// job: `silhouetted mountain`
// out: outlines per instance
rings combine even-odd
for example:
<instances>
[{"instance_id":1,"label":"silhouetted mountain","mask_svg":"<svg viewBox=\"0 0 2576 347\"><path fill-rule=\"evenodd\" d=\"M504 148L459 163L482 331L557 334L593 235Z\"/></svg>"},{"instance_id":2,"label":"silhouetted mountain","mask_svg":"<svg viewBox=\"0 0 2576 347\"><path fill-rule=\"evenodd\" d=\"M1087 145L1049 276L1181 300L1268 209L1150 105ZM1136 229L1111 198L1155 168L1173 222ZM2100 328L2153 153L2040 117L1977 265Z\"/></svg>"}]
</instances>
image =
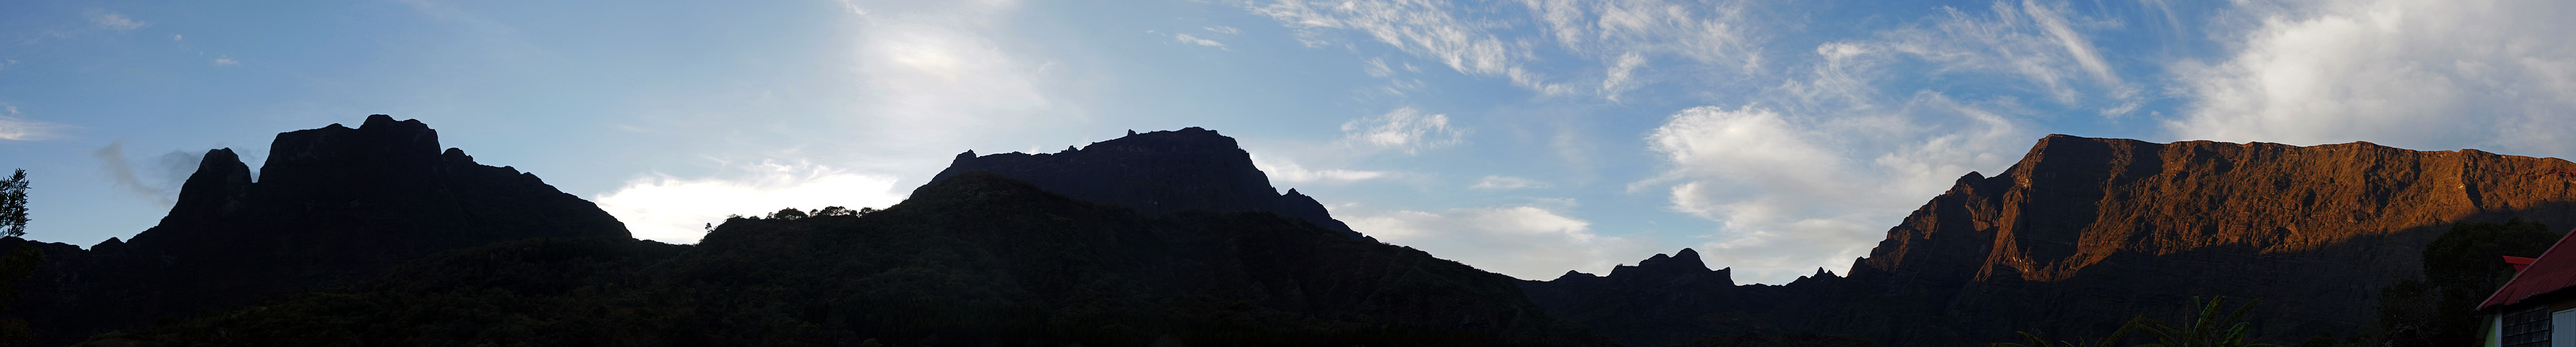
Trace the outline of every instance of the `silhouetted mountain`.
<instances>
[{"instance_id":1,"label":"silhouetted mountain","mask_svg":"<svg viewBox=\"0 0 2576 347\"><path fill-rule=\"evenodd\" d=\"M389 267L441 251L519 239L543 237L628 237L623 225L591 203L552 188L534 176L508 167L482 166L458 149L440 150L435 131L416 120L397 121L375 114L355 130L338 124L277 135L258 181L230 149L211 150L184 184L176 204L159 224L127 241L111 239L85 250L62 243L37 244L49 257L37 274L22 285L24 297L8 315L28 320L35 330L53 340L76 339L95 333L193 313L235 307L263 295L283 295L371 278Z\"/></svg>"},{"instance_id":2,"label":"silhouetted mountain","mask_svg":"<svg viewBox=\"0 0 2576 347\"><path fill-rule=\"evenodd\" d=\"M2563 227L2576 223L2576 164L2557 159L2498 155L2474 150L2422 152L2358 143L2303 147L2264 143L2244 144L2196 141L2165 144L2053 135L2039 141L2024 159L1994 178L1972 173L1905 219L1866 258L1858 259L1847 279L1823 273L1782 286L1745 285L1726 291L1705 286L1614 286L1602 282L1649 282L1661 275L1571 276L1548 282L1525 283L1541 306L1620 339L1664 339L1655 332L1617 332L1605 327L1639 321L1691 322L1699 331L1725 331L1745 326L1861 336L1895 345L1940 345L2016 341L2011 332L2037 329L2065 336L2102 336L2132 316L2175 317L2195 295L2267 299L2249 318L2259 339L2272 341L2365 330L2377 315L2373 310L2380 288L2421 274L2418 254L2451 223L2521 218ZM1717 319L1706 319L1707 311L1611 310L1583 301L1618 295L1661 299L1645 301L1715 303Z\"/></svg>"},{"instance_id":3,"label":"silhouetted mountain","mask_svg":"<svg viewBox=\"0 0 2576 347\"><path fill-rule=\"evenodd\" d=\"M1364 237L1330 215L1321 203L1292 189L1283 194L1278 192L1234 139L1196 126L1174 131L1130 132L1128 136L1049 154L1010 153L976 156L972 150L959 154L949 167L934 176L934 181L972 170L986 170L1033 183L1050 191L1093 202L1127 206L1149 214L1195 209L1222 211L1266 211L1307 221L1356 239Z\"/></svg>"},{"instance_id":4,"label":"silhouetted mountain","mask_svg":"<svg viewBox=\"0 0 2576 347\"><path fill-rule=\"evenodd\" d=\"M318 293L134 333L99 337L97 344L168 345L221 338L239 344L309 344L324 335L349 344L716 345L1056 345L1129 346L1174 344L1212 346L1394 345L1405 346L1590 345L1601 343L1572 324L1546 315L1524 298L1511 279L1402 247L1345 238L1336 231L1265 212L1192 210L1150 215L1122 206L1089 203L984 170L955 172L920 188L899 206L861 215L729 219L694 246L671 246L621 239L523 241L452 253L348 290Z\"/></svg>"},{"instance_id":5,"label":"silhouetted mountain","mask_svg":"<svg viewBox=\"0 0 2576 347\"><path fill-rule=\"evenodd\" d=\"M1552 281L1521 281L1522 287L1539 306L1558 316L1584 323L1598 333L1617 338L1632 346L1659 346L1687 344L1706 336L1749 333L1758 330L1759 325L1743 320L1741 296L1729 275L1731 269L1709 270L1694 250L1686 248L1671 255L1657 254L1632 266L1619 265L1607 277L1571 271Z\"/></svg>"}]
</instances>

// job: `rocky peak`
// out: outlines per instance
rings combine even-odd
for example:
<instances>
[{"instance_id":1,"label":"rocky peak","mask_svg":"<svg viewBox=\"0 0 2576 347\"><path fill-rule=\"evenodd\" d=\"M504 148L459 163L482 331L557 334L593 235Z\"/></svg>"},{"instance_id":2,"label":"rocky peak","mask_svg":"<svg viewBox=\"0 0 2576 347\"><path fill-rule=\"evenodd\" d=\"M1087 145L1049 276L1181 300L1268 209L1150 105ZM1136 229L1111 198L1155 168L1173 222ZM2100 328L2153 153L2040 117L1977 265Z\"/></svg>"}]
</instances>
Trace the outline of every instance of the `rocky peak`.
<instances>
[{"instance_id":1,"label":"rocky peak","mask_svg":"<svg viewBox=\"0 0 2576 347\"><path fill-rule=\"evenodd\" d=\"M1310 222L1357 239L1363 237L1332 217L1320 202L1293 190L1281 194L1232 138L1207 129L1192 127L1178 130L1137 133L1055 153L1029 154L1019 152L979 155L970 150L957 155L950 166L933 177L933 182L975 170L985 170L1028 182L1053 192L1093 202L1125 206L1150 214L1193 209L1225 211L1266 211Z\"/></svg>"},{"instance_id":2,"label":"rocky peak","mask_svg":"<svg viewBox=\"0 0 2576 347\"><path fill-rule=\"evenodd\" d=\"M1608 278L1657 277L1665 277L1695 275L1717 272L1720 277L1725 277L1724 271L1711 271L1704 263L1694 249L1685 248L1670 255L1664 254L1657 254L1638 262L1633 266L1623 265L1614 267ZM1731 278L1725 278L1724 281L1731 283Z\"/></svg>"},{"instance_id":3,"label":"rocky peak","mask_svg":"<svg viewBox=\"0 0 2576 347\"><path fill-rule=\"evenodd\" d=\"M73 295L37 287L12 315L29 320L41 332L83 334L118 328L164 316L230 306L252 298L345 283L434 252L512 240L543 237L630 237L622 224L590 202L562 192L532 176L507 167L480 166L459 149L440 150L435 130L416 120L396 121L385 115L371 115L358 129L338 125L281 133L274 140L266 163L257 178L231 149L212 149L182 187L179 198L161 223L126 240L111 240L85 251L66 245L46 250L56 255L37 276L52 278L33 285L110 294Z\"/></svg>"}]
</instances>

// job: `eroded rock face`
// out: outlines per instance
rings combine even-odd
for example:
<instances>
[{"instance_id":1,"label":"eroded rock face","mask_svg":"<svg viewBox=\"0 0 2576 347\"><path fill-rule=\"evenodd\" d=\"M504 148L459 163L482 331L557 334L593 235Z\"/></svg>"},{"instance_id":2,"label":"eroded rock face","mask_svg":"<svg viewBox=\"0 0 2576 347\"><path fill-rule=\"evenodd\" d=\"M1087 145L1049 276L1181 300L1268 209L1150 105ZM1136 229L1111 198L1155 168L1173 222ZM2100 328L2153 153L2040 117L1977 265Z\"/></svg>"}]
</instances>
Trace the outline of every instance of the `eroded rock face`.
<instances>
[{"instance_id":1,"label":"eroded rock face","mask_svg":"<svg viewBox=\"0 0 2576 347\"><path fill-rule=\"evenodd\" d=\"M398 121L376 114L356 129L337 125L279 134L257 180L230 149L211 150L183 187L178 201L160 224L127 240L110 240L86 250L57 242L37 245L50 255L44 267L21 287L26 294L9 315L26 319L35 330L57 340L147 323L154 319L235 306L262 295L278 295L365 279L393 265L440 251L510 240L543 237L629 236L622 224L590 202L559 191L530 174L507 167L482 166L458 149L440 150L435 131L416 120Z\"/></svg>"},{"instance_id":2,"label":"eroded rock face","mask_svg":"<svg viewBox=\"0 0 2576 347\"><path fill-rule=\"evenodd\" d=\"M933 177L933 182L972 170L986 170L1033 183L1047 190L1088 201L1132 207L1149 215L1182 210L1199 209L1218 211L1269 211L1347 233L1350 238L1363 238L1343 223L1332 218L1322 204L1292 189L1283 194L1278 192L1233 139L1202 128L1192 127L1174 131L1153 131L1100 142L1080 149L1069 147L1062 152L1043 154L1008 153L977 156L972 150L959 154L951 165Z\"/></svg>"},{"instance_id":3,"label":"eroded rock face","mask_svg":"<svg viewBox=\"0 0 2576 347\"><path fill-rule=\"evenodd\" d=\"M2474 150L2414 151L2360 142L2304 147L2265 143L2242 144L2198 141L2165 144L2056 135L2041 140L2022 161L1995 177L1968 176L1894 228L1869 257L1857 261L1850 277L1899 293L1945 299L1944 317L1993 325L1963 327L1970 336L1988 336L2031 327L2077 328L2074 322L2112 322L2124 315L2172 316L2190 296L2223 296L2265 299L2254 319L2264 337L2304 337L2326 329L2350 334L2371 323L2379 288L2420 274L2419 253L2451 223L2525 218L2565 229L2576 222L2576 165L2564 160L2500 155Z\"/></svg>"},{"instance_id":4,"label":"eroded rock face","mask_svg":"<svg viewBox=\"0 0 2576 347\"><path fill-rule=\"evenodd\" d=\"M1701 290L1704 295L1736 299L1750 325L1867 337L1894 345L1950 345L2011 340L2012 332L2036 329L2069 336L2100 336L2132 316L2177 318L2193 296L2224 296L2264 300L2251 319L2264 341L2289 341L2327 331L2350 335L2373 323L2379 288L2420 274L2419 255L2426 244L2453 223L2524 218L2560 228L2576 227L2576 165L2561 159L2498 155L2474 150L2414 151L2360 142L2306 147L2264 143L2179 142L2170 144L2052 135L2039 141L2022 161L1992 177L1972 173L1907 217L1865 258L1857 259L1848 277L1815 276L1784 286L1746 285L1732 292Z\"/></svg>"}]
</instances>

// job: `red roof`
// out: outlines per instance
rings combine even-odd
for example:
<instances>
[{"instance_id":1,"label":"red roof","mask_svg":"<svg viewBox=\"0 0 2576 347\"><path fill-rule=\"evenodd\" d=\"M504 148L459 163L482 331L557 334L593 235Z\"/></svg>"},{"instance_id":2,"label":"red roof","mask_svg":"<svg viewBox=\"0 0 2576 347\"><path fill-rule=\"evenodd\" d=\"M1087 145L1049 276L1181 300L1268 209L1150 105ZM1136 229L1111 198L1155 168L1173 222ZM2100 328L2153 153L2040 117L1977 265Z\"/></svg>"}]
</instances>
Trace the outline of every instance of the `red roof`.
<instances>
[{"instance_id":1,"label":"red roof","mask_svg":"<svg viewBox=\"0 0 2576 347\"><path fill-rule=\"evenodd\" d=\"M2519 273L2524 270L2537 259L2531 258L2508 256L2501 256L2501 258L2513 268L2513 273Z\"/></svg>"},{"instance_id":2,"label":"red roof","mask_svg":"<svg viewBox=\"0 0 2576 347\"><path fill-rule=\"evenodd\" d=\"M2576 286L2576 246L2570 243L2576 241L2576 231L2571 231L2554 244L2538 258L2530 262L2526 269L2517 272L2514 277L2478 306L2478 310L2519 303L2534 296Z\"/></svg>"}]
</instances>

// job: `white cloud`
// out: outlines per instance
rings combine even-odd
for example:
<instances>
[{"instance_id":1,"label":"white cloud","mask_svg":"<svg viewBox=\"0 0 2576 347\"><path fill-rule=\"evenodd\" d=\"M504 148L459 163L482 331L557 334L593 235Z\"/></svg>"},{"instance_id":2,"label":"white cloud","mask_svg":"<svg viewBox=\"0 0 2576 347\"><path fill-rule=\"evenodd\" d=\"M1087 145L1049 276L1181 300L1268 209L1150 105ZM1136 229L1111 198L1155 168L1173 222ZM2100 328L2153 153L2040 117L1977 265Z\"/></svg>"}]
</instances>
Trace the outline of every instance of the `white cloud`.
<instances>
[{"instance_id":1,"label":"white cloud","mask_svg":"<svg viewBox=\"0 0 2576 347\"><path fill-rule=\"evenodd\" d=\"M1176 33L1171 36L1175 41L1203 46L1224 48L1224 44L1216 41L1200 38L1184 33Z\"/></svg>"},{"instance_id":2,"label":"white cloud","mask_svg":"<svg viewBox=\"0 0 2576 347\"><path fill-rule=\"evenodd\" d=\"M1442 258L1454 260L1482 269L1520 278L1540 280L1552 279L1568 270L1601 273L1639 253L1652 253L1648 247L1629 239L1598 235L1589 229L1590 222L1566 216L1561 212L1537 206L1494 206L1430 212L1401 210L1378 213L1353 213L1361 217L1344 219L1356 230L1385 242L1413 247Z\"/></svg>"},{"instance_id":3,"label":"white cloud","mask_svg":"<svg viewBox=\"0 0 2576 347\"><path fill-rule=\"evenodd\" d=\"M1232 27L1219 25L1219 26L1204 27L1205 30L1212 32L1224 34L1234 34L1239 33L1238 29Z\"/></svg>"},{"instance_id":4,"label":"white cloud","mask_svg":"<svg viewBox=\"0 0 2576 347\"><path fill-rule=\"evenodd\" d=\"M182 34L174 34L173 37L173 41L183 41L184 39L184 35Z\"/></svg>"},{"instance_id":5,"label":"white cloud","mask_svg":"<svg viewBox=\"0 0 2576 347\"><path fill-rule=\"evenodd\" d=\"M236 60L232 59L227 56L225 57L219 57L211 61L211 63L216 66L231 66L241 64Z\"/></svg>"},{"instance_id":6,"label":"white cloud","mask_svg":"<svg viewBox=\"0 0 2576 347\"><path fill-rule=\"evenodd\" d=\"M1882 238L1884 229L1968 171L1999 169L2013 160L2008 154L2024 147L2029 139L2012 120L1974 104L1958 102L1938 93L1922 92L1888 110L1855 114L1791 115L1760 107L1699 107L1678 112L1645 138L1651 149L1671 167L1662 176L1633 184L1632 189L1656 187L1667 194L1671 210L1722 223L1702 246L1714 266L1736 267L1740 281L1777 284L1822 268L1841 272Z\"/></svg>"},{"instance_id":7,"label":"white cloud","mask_svg":"<svg viewBox=\"0 0 2576 347\"><path fill-rule=\"evenodd\" d=\"M1381 171L1373 171L1337 169L1310 170L1293 161L1267 158L1256 155L1251 157L1257 169L1263 172L1272 180L1291 183L1344 183L1383 178L1394 177L1392 173Z\"/></svg>"},{"instance_id":8,"label":"white cloud","mask_svg":"<svg viewBox=\"0 0 2576 347\"><path fill-rule=\"evenodd\" d=\"M1371 146L1399 151L1408 154L1416 154L1420 151L1447 147L1461 142L1465 131L1451 128L1448 117L1444 114L1428 114L1406 106L1382 115L1348 121L1340 126L1345 135L1341 141L1346 144Z\"/></svg>"},{"instance_id":9,"label":"white cloud","mask_svg":"<svg viewBox=\"0 0 2576 347\"><path fill-rule=\"evenodd\" d=\"M1828 150L1819 142L1827 136L1805 130L1772 110L1748 106L1733 110L1704 106L1680 111L1646 138L1652 150L1663 155L1665 160L1675 166L1676 174L1693 177L1717 177L1797 192L1802 195L1839 198L1853 195L1850 174L1845 167L1841 153ZM1683 207L1684 211L1707 216L1697 207Z\"/></svg>"},{"instance_id":10,"label":"white cloud","mask_svg":"<svg viewBox=\"0 0 2576 347\"><path fill-rule=\"evenodd\" d=\"M2576 137L2564 133L2576 127L2576 40L2576 23L2564 19L2576 10L2576 3L2561 1L2470 0L2454 1L2339 0L2296 3L2289 8L2252 10L2252 26L2225 39L2234 52L2215 64L2184 64L2177 72L2192 101L2180 118L2164 124L2178 138L2229 141L2260 141L2307 145L2365 140L2395 146L2427 150L2475 147L2531 155L2561 156L2576 155L2566 144Z\"/></svg>"},{"instance_id":11,"label":"white cloud","mask_svg":"<svg viewBox=\"0 0 2576 347\"><path fill-rule=\"evenodd\" d=\"M801 162L790 163L765 162L732 169L743 171L738 177L684 179L658 174L633 179L617 190L591 198L602 208L624 222L635 237L673 243L695 243L705 234L705 224L722 222L727 215L762 215L783 208L815 209L829 206L885 208L901 201L907 194L896 190L896 180L889 176L862 174L827 166Z\"/></svg>"},{"instance_id":12,"label":"white cloud","mask_svg":"<svg viewBox=\"0 0 2576 347\"><path fill-rule=\"evenodd\" d=\"M108 12L93 11L87 16L90 21L99 26L115 30L129 30L136 29L148 26L149 23L132 19L120 14Z\"/></svg>"},{"instance_id":13,"label":"white cloud","mask_svg":"<svg viewBox=\"0 0 2576 347\"><path fill-rule=\"evenodd\" d=\"M0 140L23 141L41 140L55 137L58 130L65 126L46 122L30 120L22 118L18 108L13 104L0 103Z\"/></svg>"},{"instance_id":14,"label":"white cloud","mask_svg":"<svg viewBox=\"0 0 2576 347\"><path fill-rule=\"evenodd\" d=\"M1526 178L1506 176L1488 175L1469 187L1470 189L1493 190L1509 190L1531 188L1544 188L1550 186L1546 183Z\"/></svg>"}]
</instances>

